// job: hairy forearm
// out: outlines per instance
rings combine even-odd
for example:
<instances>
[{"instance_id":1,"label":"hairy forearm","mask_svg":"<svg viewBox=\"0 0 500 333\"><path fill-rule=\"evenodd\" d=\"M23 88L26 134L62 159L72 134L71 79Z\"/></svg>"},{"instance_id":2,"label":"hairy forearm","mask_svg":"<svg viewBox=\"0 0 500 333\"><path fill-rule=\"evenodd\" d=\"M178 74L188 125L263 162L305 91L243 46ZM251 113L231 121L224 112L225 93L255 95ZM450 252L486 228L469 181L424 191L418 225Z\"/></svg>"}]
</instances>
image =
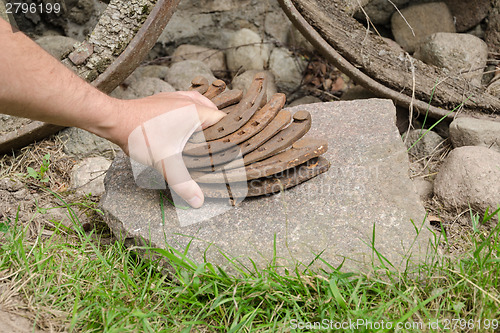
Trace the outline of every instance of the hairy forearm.
<instances>
[{"instance_id":1,"label":"hairy forearm","mask_svg":"<svg viewBox=\"0 0 500 333\"><path fill-rule=\"evenodd\" d=\"M113 126L114 114L118 109L120 101L114 99L99 91L84 81L20 32L14 32L8 23L0 18L0 44L2 48L0 55L0 113L18 116L42 121L58 125L79 127L105 137L106 129Z\"/></svg>"}]
</instances>

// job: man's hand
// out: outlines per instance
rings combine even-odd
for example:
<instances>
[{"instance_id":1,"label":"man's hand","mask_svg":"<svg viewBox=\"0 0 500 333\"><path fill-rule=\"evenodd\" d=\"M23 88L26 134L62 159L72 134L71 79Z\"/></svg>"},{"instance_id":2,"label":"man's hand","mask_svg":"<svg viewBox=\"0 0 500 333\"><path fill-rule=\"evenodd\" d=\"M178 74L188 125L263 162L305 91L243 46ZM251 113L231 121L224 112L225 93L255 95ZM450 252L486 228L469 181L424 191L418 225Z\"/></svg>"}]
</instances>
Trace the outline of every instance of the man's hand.
<instances>
[{"instance_id":1,"label":"man's hand","mask_svg":"<svg viewBox=\"0 0 500 333\"><path fill-rule=\"evenodd\" d=\"M101 134L117 144L133 159L145 165L152 166L162 174L174 191L194 208L202 207L204 199L203 194L200 188L191 178L182 159L182 150L192 133L212 125L225 116L224 112L218 110L212 102L197 92L186 92L164 93L137 100L122 101L123 108L119 110L116 118L117 122L107 132Z\"/></svg>"}]
</instances>

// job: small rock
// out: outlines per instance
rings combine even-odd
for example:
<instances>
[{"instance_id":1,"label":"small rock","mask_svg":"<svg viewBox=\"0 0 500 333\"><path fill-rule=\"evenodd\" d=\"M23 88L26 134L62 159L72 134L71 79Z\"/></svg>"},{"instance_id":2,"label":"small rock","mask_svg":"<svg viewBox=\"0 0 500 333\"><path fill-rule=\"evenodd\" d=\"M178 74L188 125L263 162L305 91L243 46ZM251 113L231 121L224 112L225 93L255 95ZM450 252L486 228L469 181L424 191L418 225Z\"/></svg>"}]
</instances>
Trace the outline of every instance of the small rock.
<instances>
[{"instance_id":1,"label":"small rock","mask_svg":"<svg viewBox=\"0 0 500 333\"><path fill-rule=\"evenodd\" d=\"M456 30L459 32L464 32L472 28L480 23L488 14L491 8L491 0L443 0L448 6L455 21Z\"/></svg>"},{"instance_id":2,"label":"small rock","mask_svg":"<svg viewBox=\"0 0 500 333\"><path fill-rule=\"evenodd\" d=\"M416 191L419 195L422 201L425 201L431 198L433 194L433 183L425 179L421 178L415 178L412 180L415 187Z\"/></svg>"},{"instance_id":3,"label":"small rock","mask_svg":"<svg viewBox=\"0 0 500 333\"><path fill-rule=\"evenodd\" d=\"M156 65L149 65L145 66L141 66L136 69L127 79L137 79L145 77L150 77L154 78L163 79L165 78L169 70L170 69L166 66Z\"/></svg>"},{"instance_id":4,"label":"small rock","mask_svg":"<svg viewBox=\"0 0 500 333\"><path fill-rule=\"evenodd\" d=\"M74 46L79 43L77 40L69 37L61 36L45 36L37 39L36 42L37 44L54 57L59 60L60 60L74 50Z\"/></svg>"},{"instance_id":5,"label":"small rock","mask_svg":"<svg viewBox=\"0 0 500 333\"><path fill-rule=\"evenodd\" d=\"M400 11L393 14L391 20L392 30L395 40L408 52L414 52L416 46L428 36L438 32L455 32L455 28L452 16L446 4L442 2L434 2L415 5L411 6ZM413 28L414 36L412 32Z\"/></svg>"},{"instance_id":6,"label":"small rock","mask_svg":"<svg viewBox=\"0 0 500 333\"><path fill-rule=\"evenodd\" d=\"M97 157L92 157L84 159L74 166L71 172L71 188L81 195L85 195L90 193L94 196L100 196L105 192L104 183L104 177L106 172L112 163L105 158L99 156Z\"/></svg>"},{"instance_id":7,"label":"small rock","mask_svg":"<svg viewBox=\"0 0 500 333\"><path fill-rule=\"evenodd\" d=\"M449 126L450 139L454 147L469 146L482 146L490 148L500 153L500 122L491 121L484 119L479 119L463 117L455 119Z\"/></svg>"},{"instance_id":8,"label":"small rock","mask_svg":"<svg viewBox=\"0 0 500 333\"><path fill-rule=\"evenodd\" d=\"M374 93L367 89L359 85L350 88L343 93L341 97L341 100L350 100L365 99L376 98L377 97Z\"/></svg>"},{"instance_id":9,"label":"small rock","mask_svg":"<svg viewBox=\"0 0 500 333\"><path fill-rule=\"evenodd\" d=\"M382 39L387 45L390 49L391 51L398 55L404 56L405 50L401 47L402 46L392 39L386 37L382 37Z\"/></svg>"},{"instance_id":10,"label":"small rock","mask_svg":"<svg viewBox=\"0 0 500 333\"><path fill-rule=\"evenodd\" d=\"M443 143L444 139L435 132L431 131L417 129L415 130L410 130L408 136L406 134L403 134L403 139L406 143L406 147L409 149L409 153L415 155L418 159L428 157L440 151L443 147Z\"/></svg>"},{"instance_id":11,"label":"small rock","mask_svg":"<svg viewBox=\"0 0 500 333\"><path fill-rule=\"evenodd\" d=\"M207 78L210 83L216 79L212 73L208 65L203 62L196 60L185 60L172 65L166 75L165 80L170 84L176 89L182 91L188 90L191 85L191 81L197 76L201 75Z\"/></svg>"},{"instance_id":12,"label":"small rock","mask_svg":"<svg viewBox=\"0 0 500 333\"><path fill-rule=\"evenodd\" d=\"M231 84L232 89L237 89L242 90L244 94L250 85L256 73L264 71L254 70L248 70L237 76L233 80ZM277 89L274 76L271 72L265 71L268 79L267 82L267 99L269 100L271 96L277 93Z\"/></svg>"},{"instance_id":13,"label":"small rock","mask_svg":"<svg viewBox=\"0 0 500 333\"><path fill-rule=\"evenodd\" d=\"M310 104L322 102L322 100L317 97L313 96L304 96L304 97L297 99L292 102L288 105L288 107L292 107L294 106Z\"/></svg>"},{"instance_id":14,"label":"small rock","mask_svg":"<svg viewBox=\"0 0 500 333\"><path fill-rule=\"evenodd\" d=\"M370 20L373 24L381 25L385 25L389 24L392 14L396 12L396 8L401 9L410 0L393 0L392 2L385 0L371 0L367 5L363 7L363 10L359 9L355 14L354 17L362 22L366 22L366 16L367 14Z\"/></svg>"},{"instance_id":15,"label":"small rock","mask_svg":"<svg viewBox=\"0 0 500 333\"><path fill-rule=\"evenodd\" d=\"M83 225L88 223L88 217L84 214L81 213L77 210L75 208L71 214L66 207L49 207L44 211L43 218L44 219L57 225L60 224L65 227L69 229L73 229L76 223Z\"/></svg>"},{"instance_id":16,"label":"small rock","mask_svg":"<svg viewBox=\"0 0 500 333\"><path fill-rule=\"evenodd\" d=\"M484 38L490 52L498 54L500 53L500 5L497 5L491 12L488 16L488 24L486 29Z\"/></svg>"},{"instance_id":17,"label":"small rock","mask_svg":"<svg viewBox=\"0 0 500 333\"><path fill-rule=\"evenodd\" d=\"M224 53L222 51L189 44L179 45L172 55L172 62L175 63L186 60L198 60L203 62L208 65L211 71L215 73L224 73L227 69L225 57Z\"/></svg>"},{"instance_id":18,"label":"small rock","mask_svg":"<svg viewBox=\"0 0 500 333\"><path fill-rule=\"evenodd\" d=\"M267 66L269 55L269 50L268 45L263 43L261 37L252 30L244 28L234 33L229 42L230 49L226 52L227 64L229 71L236 73L241 70L249 70L251 69L262 70Z\"/></svg>"},{"instance_id":19,"label":"small rock","mask_svg":"<svg viewBox=\"0 0 500 333\"><path fill-rule=\"evenodd\" d=\"M314 53L315 49L313 45L303 36L301 32L292 25L289 30L287 41L287 45L290 45L291 48L294 49L304 52Z\"/></svg>"},{"instance_id":20,"label":"small rock","mask_svg":"<svg viewBox=\"0 0 500 333\"><path fill-rule=\"evenodd\" d=\"M144 77L141 79L128 81L126 80L113 91L110 96L117 98L126 100L140 98L149 96L163 92L173 92L176 90L171 85L164 81L160 79L152 77Z\"/></svg>"},{"instance_id":21,"label":"small rock","mask_svg":"<svg viewBox=\"0 0 500 333\"><path fill-rule=\"evenodd\" d=\"M23 188L23 184L19 181L15 179L7 178L4 178L0 179L0 190L5 190L11 192L15 192L22 189Z\"/></svg>"},{"instance_id":22,"label":"small rock","mask_svg":"<svg viewBox=\"0 0 500 333\"><path fill-rule=\"evenodd\" d=\"M496 80L491 82L488 87L487 90L488 93L499 98L500 98L500 79L498 79Z\"/></svg>"},{"instance_id":23,"label":"small rock","mask_svg":"<svg viewBox=\"0 0 500 333\"><path fill-rule=\"evenodd\" d=\"M266 13L265 18L264 24L265 32L271 36L276 40L285 46L286 44L289 31L292 26L291 22L289 20L283 11L270 11Z\"/></svg>"},{"instance_id":24,"label":"small rock","mask_svg":"<svg viewBox=\"0 0 500 333\"><path fill-rule=\"evenodd\" d=\"M477 213L484 214L488 207L491 214L500 204L500 158L500 153L485 147L466 146L454 149L449 155L441 167L434 184L434 189L435 193L445 206L462 211L468 210L469 206Z\"/></svg>"},{"instance_id":25,"label":"small rock","mask_svg":"<svg viewBox=\"0 0 500 333\"><path fill-rule=\"evenodd\" d=\"M346 1L342 1L342 5L341 9L345 12L350 15L354 15L360 7L366 6L371 0L344 0Z\"/></svg>"},{"instance_id":26,"label":"small rock","mask_svg":"<svg viewBox=\"0 0 500 333\"><path fill-rule=\"evenodd\" d=\"M307 65L301 58L293 55L288 49L282 48L274 48L270 56L269 65L270 71L274 74L277 86L281 90L287 92L292 92L301 84L302 74Z\"/></svg>"},{"instance_id":27,"label":"small rock","mask_svg":"<svg viewBox=\"0 0 500 333\"><path fill-rule=\"evenodd\" d=\"M99 155L114 156L114 152L120 150L118 146L105 139L84 130L77 128L67 128L60 132L59 136L63 143L63 149L65 153L79 159L94 155Z\"/></svg>"},{"instance_id":28,"label":"small rock","mask_svg":"<svg viewBox=\"0 0 500 333\"><path fill-rule=\"evenodd\" d=\"M480 86L482 77L483 69L486 67L488 55L488 48L485 42L478 37L468 34L446 33L435 33L427 38L420 44L415 53L414 57L421 60L425 63L448 69L472 81L475 85Z\"/></svg>"}]
</instances>

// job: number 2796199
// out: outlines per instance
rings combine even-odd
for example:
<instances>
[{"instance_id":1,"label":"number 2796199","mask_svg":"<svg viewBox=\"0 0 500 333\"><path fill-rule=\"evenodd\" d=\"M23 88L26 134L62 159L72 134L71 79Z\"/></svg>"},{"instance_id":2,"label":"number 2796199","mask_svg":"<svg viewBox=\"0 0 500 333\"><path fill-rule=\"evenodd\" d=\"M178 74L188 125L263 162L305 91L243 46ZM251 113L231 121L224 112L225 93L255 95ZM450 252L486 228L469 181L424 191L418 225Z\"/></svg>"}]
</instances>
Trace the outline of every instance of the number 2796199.
<instances>
[{"instance_id":1,"label":"number 2796199","mask_svg":"<svg viewBox=\"0 0 500 333\"><path fill-rule=\"evenodd\" d=\"M49 14L53 13L57 14L61 12L62 8L60 3L30 3L30 4L22 2L7 2L5 5L7 15L8 14L25 14L30 13L34 14L36 13L41 14L45 13Z\"/></svg>"}]
</instances>

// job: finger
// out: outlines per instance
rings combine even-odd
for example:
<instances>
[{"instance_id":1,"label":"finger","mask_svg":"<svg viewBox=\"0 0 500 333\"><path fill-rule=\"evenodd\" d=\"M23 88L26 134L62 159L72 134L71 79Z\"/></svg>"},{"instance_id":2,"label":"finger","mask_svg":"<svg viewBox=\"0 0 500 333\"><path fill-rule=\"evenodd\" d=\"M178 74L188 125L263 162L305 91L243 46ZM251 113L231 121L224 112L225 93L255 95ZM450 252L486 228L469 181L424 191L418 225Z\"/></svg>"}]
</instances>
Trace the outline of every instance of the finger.
<instances>
[{"instance_id":1,"label":"finger","mask_svg":"<svg viewBox=\"0 0 500 333\"><path fill-rule=\"evenodd\" d=\"M168 186L193 208L199 208L203 205L204 197L202 190L194 180L193 181L183 161L181 153L174 156L170 156L162 160L159 164L155 166L163 175L166 180L167 180Z\"/></svg>"}]
</instances>

